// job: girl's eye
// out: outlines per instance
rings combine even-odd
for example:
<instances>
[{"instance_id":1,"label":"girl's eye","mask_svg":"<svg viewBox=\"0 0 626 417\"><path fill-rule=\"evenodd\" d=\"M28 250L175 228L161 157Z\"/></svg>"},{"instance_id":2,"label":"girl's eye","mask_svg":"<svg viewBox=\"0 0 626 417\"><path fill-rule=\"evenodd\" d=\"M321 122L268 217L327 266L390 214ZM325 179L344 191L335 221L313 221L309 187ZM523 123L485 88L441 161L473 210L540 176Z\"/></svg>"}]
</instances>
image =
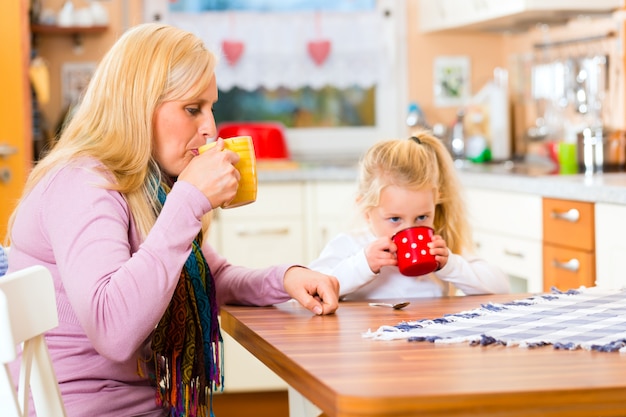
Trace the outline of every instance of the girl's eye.
<instances>
[{"instance_id":1,"label":"girl's eye","mask_svg":"<svg viewBox=\"0 0 626 417\"><path fill-rule=\"evenodd\" d=\"M390 217L389 220L390 222L395 223L399 222L400 221L400 217Z\"/></svg>"},{"instance_id":2,"label":"girl's eye","mask_svg":"<svg viewBox=\"0 0 626 417\"><path fill-rule=\"evenodd\" d=\"M417 217L416 220L421 222L426 220L429 217L426 215L421 215Z\"/></svg>"}]
</instances>

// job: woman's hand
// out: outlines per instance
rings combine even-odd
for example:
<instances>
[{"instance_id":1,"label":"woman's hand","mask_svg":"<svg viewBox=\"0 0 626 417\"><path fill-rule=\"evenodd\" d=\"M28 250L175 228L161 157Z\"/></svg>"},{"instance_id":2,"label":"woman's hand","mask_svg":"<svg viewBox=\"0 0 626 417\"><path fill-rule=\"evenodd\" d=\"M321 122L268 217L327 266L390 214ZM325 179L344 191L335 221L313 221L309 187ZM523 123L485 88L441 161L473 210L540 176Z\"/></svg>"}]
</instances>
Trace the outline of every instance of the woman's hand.
<instances>
[{"instance_id":1,"label":"woman's hand","mask_svg":"<svg viewBox=\"0 0 626 417\"><path fill-rule=\"evenodd\" d=\"M447 247L446 241L439 235L434 235L428 245L430 249L430 254L435 255L435 259L439 265L439 269L443 268L447 264L450 253L450 251Z\"/></svg>"},{"instance_id":2,"label":"woman's hand","mask_svg":"<svg viewBox=\"0 0 626 417\"><path fill-rule=\"evenodd\" d=\"M309 310L318 315L325 315L334 313L338 309L339 287L339 282L335 277L327 275L302 267L295 266L288 269L285 274L284 279L284 288L289 295Z\"/></svg>"},{"instance_id":3,"label":"woman's hand","mask_svg":"<svg viewBox=\"0 0 626 417\"><path fill-rule=\"evenodd\" d=\"M239 154L223 148L224 144L223 139L219 138L215 146L194 157L184 170L179 175L178 180L182 180L190 183L204 193L213 208L217 208L230 201L235 197L240 179L240 174L234 166L239 160Z\"/></svg>"},{"instance_id":4,"label":"woman's hand","mask_svg":"<svg viewBox=\"0 0 626 417\"><path fill-rule=\"evenodd\" d=\"M392 266L397 265L397 260L396 255L397 247L393 241L390 238L385 237L376 239L365 248L365 255L370 268L373 273L378 274L383 266Z\"/></svg>"}]
</instances>

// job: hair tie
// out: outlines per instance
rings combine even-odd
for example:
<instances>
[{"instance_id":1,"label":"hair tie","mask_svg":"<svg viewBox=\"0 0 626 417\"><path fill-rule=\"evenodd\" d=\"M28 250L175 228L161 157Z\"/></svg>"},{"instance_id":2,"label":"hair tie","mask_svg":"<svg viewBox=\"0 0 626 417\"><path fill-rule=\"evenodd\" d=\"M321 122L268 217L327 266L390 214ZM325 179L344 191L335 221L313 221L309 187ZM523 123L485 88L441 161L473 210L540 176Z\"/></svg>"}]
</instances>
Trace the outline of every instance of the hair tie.
<instances>
[{"instance_id":1,"label":"hair tie","mask_svg":"<svg viewBox=\"0 0 626 417\"><path fill-rule=\"evenodd\" d=\"M412 136L408 139L415 141L418 144L422 144L421 140L418 138L414 136Z\"/></svg>"}]
</instances>

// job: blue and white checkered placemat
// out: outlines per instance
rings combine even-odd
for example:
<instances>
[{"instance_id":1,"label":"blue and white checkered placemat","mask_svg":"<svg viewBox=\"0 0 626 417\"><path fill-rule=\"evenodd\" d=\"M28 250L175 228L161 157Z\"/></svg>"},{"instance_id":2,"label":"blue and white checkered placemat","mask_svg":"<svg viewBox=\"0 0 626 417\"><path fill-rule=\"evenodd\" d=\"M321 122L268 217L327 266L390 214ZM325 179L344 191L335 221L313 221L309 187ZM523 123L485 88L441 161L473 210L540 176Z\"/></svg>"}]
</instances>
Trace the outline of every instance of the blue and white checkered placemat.
<instances>
[{"instance_id":1,"label":"blue and white checkered placemat","mask_svg":"<svg viewBox=\"0 0 626 417\"><path fill-rule=\"evenodd\" d=\"M490 303L473 310L446 315L437 319L427 319L404 322L394 326L382 326L375 331L369 330L362 336L378 340L408 339L410 341L428 341L438 343L453 343L468 342L475 345L499 344L508 346L533 347L552 344L554 348L572 350L580 348L608 352L626 352L626 290L615 290L611 291L594 288L584 289L574 290L539 295L502 304Z\"/></svg>"}]
</instances>

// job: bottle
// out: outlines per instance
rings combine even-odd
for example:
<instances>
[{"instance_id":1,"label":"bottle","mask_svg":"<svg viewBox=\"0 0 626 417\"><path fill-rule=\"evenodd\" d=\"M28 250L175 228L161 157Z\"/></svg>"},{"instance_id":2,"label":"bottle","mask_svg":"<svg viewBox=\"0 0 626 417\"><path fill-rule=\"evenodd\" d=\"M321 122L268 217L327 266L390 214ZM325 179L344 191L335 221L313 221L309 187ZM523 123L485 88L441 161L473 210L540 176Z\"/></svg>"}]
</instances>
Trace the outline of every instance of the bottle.
<instances>
[{"instance_id":1,"label":"bottle","mask_svg":"<svg viewBox=\"0 0 626 417\"><path fill-rule=\"evenodd\" d=\"M465 113L463 109L458 109L456 120L452 128L451 147L452 155L455 160L459 159L463 159L465 156L465 136L464 119Z\"/></svg>"},{"instance_id":2,"label":"bottle","mask_svg":"<svg viewBox=\"0 0 626 417\"><path fill-rule=\"evenodd\" d=\"M429 128L424 115L419 105L415 102L411 102L408 107L407 114L406 123L409 128L416 128L420 127L425 129Z\"/></svg>"}]
</instances>

